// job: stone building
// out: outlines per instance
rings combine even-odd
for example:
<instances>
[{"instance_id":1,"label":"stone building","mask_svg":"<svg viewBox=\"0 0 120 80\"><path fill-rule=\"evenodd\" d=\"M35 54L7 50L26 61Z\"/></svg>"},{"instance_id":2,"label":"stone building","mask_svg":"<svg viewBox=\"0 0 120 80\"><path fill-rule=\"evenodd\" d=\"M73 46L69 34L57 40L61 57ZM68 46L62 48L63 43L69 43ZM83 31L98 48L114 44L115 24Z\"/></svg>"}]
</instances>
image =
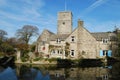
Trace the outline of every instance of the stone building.
<instances>
[{"instance_id":1,"label":"stone building","mask_svg":"<svg viewBox=\"0 0 120 80\"><path fill-rule=\"evenodd\" d=\"M71 59L88 58L92 59L91 58L95 59L96 58L100 58L106 56L115 56L116 51L117 47L116 42L116 32L102 32L92 33L87 30L84 26L84 22L80 20L78 20L78 24L76 28L74 30L72 29L73 25L72 20L72 12L66 11L62 12L60 12L58 13L57 28L57 34L54 33L46 29L43 31L37 40L36 48L36 52L38 52L43 55L44 58L60 58L64 59L67 58Z\"/></svg>"}]
</instances>

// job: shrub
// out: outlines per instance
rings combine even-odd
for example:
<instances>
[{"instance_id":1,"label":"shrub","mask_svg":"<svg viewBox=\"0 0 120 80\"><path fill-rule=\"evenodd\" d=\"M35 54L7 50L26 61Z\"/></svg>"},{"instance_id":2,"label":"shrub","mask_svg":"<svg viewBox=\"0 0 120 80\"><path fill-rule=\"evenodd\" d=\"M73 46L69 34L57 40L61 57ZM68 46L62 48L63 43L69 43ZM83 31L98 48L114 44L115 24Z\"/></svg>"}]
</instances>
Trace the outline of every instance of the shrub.
<instances>
[{"instance_id":1,"label":"shrub","mask_svg":"<svg viewBox=\"0 0 120 80\"><path fill-rule=\"evenodd\" d=\"M47 60L51 63L53 61L57 61L57 58L52 58Z\"/></svg>"},{"instance_id":2,"label":"shrub","mask_svg":"<svg viewBox=\"0 0 120 80\"><path fill-rule=\"evenodd\" d=\"M57 59L57 65L59 66L63 66L61 67L65 66L63 67L69 67L73 64L72 60L68 59Z\"/></svg>"},{"instance_id":3,"label":"shrub","mask_svg":"<svg viewBox=\"0 0 120 80\"><path fill-rule=\"evenodd\" d=\"M24 57L21 57L22 62L26 62L28 59Z\"/></svg>"},{"instance_id":4,"label":"shrub","mask_svg":"<svg viewBox=\"0 0 120 80\"><path fill-rule=\"evenodd\" d=\"M32 60L34 61L38 61L42 59L43 58L38 57Z\"/></svg>"}]
</instances>

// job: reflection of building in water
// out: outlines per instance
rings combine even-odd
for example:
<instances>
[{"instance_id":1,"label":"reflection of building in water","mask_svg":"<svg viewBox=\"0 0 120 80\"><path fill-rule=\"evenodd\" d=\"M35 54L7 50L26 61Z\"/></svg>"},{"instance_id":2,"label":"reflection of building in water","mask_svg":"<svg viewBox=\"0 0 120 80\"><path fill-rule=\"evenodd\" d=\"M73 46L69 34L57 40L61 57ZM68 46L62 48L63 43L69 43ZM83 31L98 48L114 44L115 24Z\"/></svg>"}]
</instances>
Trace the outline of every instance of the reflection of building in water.
<instances>
[{"instance_id":1,"label":"reflection of building in water","mask_svg":"<svg viewBox=\"0 0 120 80\"><path fill-rule=\"evenodd\" d=\"M16 69L16 73L20 80L50 80L50 78L47 70L46 70L40 67L34 67L33 69L33 65L31 68L31 65L17 65ZM42 69L44 70L42 72L41 68Z\"/></svg>"},{"instance_id":2,"label":"reflection of building in water","mask_svg":"<svg viewBox=\"0 0 120 80\"><path fill-rule=\"evenodd\" d=\"M112 76L111 80L119 80L120 78L120 62L116 62L118 63L113 64L111 72Z\"/></svg>"},{"instance_id":3,"label":"reflection of building in water","mask_svg":"<svg viewBox=\"0 0 120 80\"><path fill-rule=\"evenodd\" d=\"M8 67L6 68L4 68L0 66L0 80L18 80L16 79L23 80L119 80L120 78L120 63L119 61L116 65L116 63L113 65L109 67L99 67L79 68L81 67L77 68L78 67L72 68L57 68L52 66L48 67L48 64L45 68L45 66L37 65L36 67L32 65L32 66L29 65L25 66L27 65L22 66L24 65L18 65L17 64L16 69Z\"/></svg>"},{"instance_id":4,"label":"reflection of building in water","mask_svg":"<svg viewBox=\"0 0 120 80\"><path fill-rule=\"evenodd\" d=\"M110 69L106 68L96 67L98 68L76 68L64 69L54 70L50 70L49 72L51 79L52 80L109 80L110 74L109 73Z\"/></svg>"},{"instance_id":5,"label":"reflection of building in water","mask_svg":"<svg viewBox=\"0 0 120 80\"><path fill-rule=\"evenodd\" d=\"M49 66L43 67L39 65L40 66L34 67L33 68L26 66L28 67L22 67L25 69L21 69L20 65L19 67L17 67L16 71L17 69L17 73L19 77L21 76L26 77L25 75L27 74L32 75L32 78L35 78L35 74L36 76L38 72L42 75L41 76L45 77L48 73L49 75L50 80L110 80L111 77L112 79L113 71L111 76L111 71L113 68L113 66L111 70L111 67L95 67L83 68L79 68L81 67L77 68L76 67L74 68L63 68L49 67L51 68L47 67ZM29 77L31 77L30 75Z\"/></svg>"},{"instance_id":6,"label":"reflection of building in water","mask_svg":"<svg viewBox=\"0 0 120 80\"><path fill-rule=\"evenodd\" d=\"M65 80L65 69L60 69L56 70L49 70L49 72L51 80Z\"/></svg>"}]
</instances>

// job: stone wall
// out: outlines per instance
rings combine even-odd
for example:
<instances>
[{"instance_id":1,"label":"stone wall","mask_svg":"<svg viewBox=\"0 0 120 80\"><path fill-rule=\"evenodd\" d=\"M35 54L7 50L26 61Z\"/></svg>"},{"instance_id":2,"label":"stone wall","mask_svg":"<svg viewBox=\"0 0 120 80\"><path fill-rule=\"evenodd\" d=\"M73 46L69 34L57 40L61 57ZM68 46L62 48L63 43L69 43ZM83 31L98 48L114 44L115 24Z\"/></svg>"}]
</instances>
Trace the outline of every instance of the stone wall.
<instances>
[{"instance_id":1,"label":"stone wall","mask_svg":"<svg viewBox=\"0 0 120 80\"><path fill-rule=\"evenodd\" d=\"M63 51L65 51L65 46L67 41L70 44L69 49L70 53L69 54L71 59L86 58L97 58L99 57L100 59L100 50L112 50L112 56L118 55L116 53L117 45L115 41L109 41L109 43L105 44L102 43L102 40L97 40L97 38L91 34L88 30L84 28L84 22L80 20L78 22L78 26L73 32L72 29L72 13L67 11L68 12L59 12L58 15L58 22L57 31L58 29L57 33L59 34L55 34L47 30L44 30L42 34L40 36L37 41L36 47L36 51L41 52L48 54L50 54L49 49L49 45L60 46L62 47ZM59 44L54 40L55 39L51 40L52 37L55 37L60 34L66 34L70 35L66 38L66 36ZM109 36L105 37L109 39L112 36L117 34L111 33L110 32ZM74 50L74 56L71 55L71 50ZM62 55L53 55L51 56L56 57L57 57ZM72 37L74 36L74 41L72 41ZM98 36L97 36L99 38L103 38ZM45 48L45 50L42 49Z\"/></svg>"},{"instance_id":2,"label":"stone wall","mask_svg":"<svg viewBox=\"0 0 120 80\"><path fill-rule=\"evenodd\" d=\"M90 32L86 30L83 26L83 21L78 21L78 52L82 57L83 58L96 58L97 56L97 45L98 45L96 40L90 33Z\"/></svg>"},{"instance_id":3,"label":"stone wall","mask_svg":"<svg viewBox=\"0 0 120 80\"><path fill-rule=\"evenodd\" d=\"M44 30L40 36L37 41L36 48L36 52L41 52L41 48L45 46L47 45L44 45L50 41L50 38L52 34L49 33L48 30Z\"/></svg>"},{"instance_id":4,"label":"stone wall","mask_svg":"<svg viewBox=\"0 0 120 80\"><path fill-rule=\"evenodd\" d=\"M67 41L70 45L69 49L70 49L70 53L71 52L72 49L73 51L74 49L74 56L71 55L71 53L70 54L70 57L74 59L77 59L78 57L77 42L78 38L77 31L77 29L75 29L69 36L66 40L66 43ZM74 41L72 41L72 36L74 36Z\"/></svg>"},{"instance_id":5,"label":"stone wall","mask_svg":"<svg viewBox=\"0 0 120 80\"><path fill-rule=\"evenodd\" d=\"M58 20L57 33L60 34L70 34L72 31L72 13L70 12L59 12L58 15Z\"/></svg>"}]
</instances>

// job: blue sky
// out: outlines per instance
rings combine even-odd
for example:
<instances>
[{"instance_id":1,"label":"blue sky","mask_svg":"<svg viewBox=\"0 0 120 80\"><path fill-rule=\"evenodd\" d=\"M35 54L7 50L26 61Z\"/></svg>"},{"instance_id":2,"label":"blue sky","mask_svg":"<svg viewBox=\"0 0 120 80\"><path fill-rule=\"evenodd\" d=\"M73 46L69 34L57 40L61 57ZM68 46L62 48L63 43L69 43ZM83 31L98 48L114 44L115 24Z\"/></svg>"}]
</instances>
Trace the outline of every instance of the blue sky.
<instances>
[{"instance_id":1,"label":"blue sky","mask_svg":"<svg viewBox=\"0 0 120 80\"><path fill-rule=\"evenodd\" d=\"M57 29L57 13L60 11L64 11L65 9L65 1L66 3L66 10L68 11L72 11L73 15L73 28L76 28L78 19L80 19L84 21L84 25L86 29L87 29L91 32L101 32L112 31L114 30L114 26L120 27L120 0L0 0L0 29L4 30L8 33L8 37L14 37L17 29L21 29L24 25L30 25L37 26L39 29L39 33L40 33L44 30L42 29L47 29L55 33L56 33Z\"/></svg>"}]
</instances>

